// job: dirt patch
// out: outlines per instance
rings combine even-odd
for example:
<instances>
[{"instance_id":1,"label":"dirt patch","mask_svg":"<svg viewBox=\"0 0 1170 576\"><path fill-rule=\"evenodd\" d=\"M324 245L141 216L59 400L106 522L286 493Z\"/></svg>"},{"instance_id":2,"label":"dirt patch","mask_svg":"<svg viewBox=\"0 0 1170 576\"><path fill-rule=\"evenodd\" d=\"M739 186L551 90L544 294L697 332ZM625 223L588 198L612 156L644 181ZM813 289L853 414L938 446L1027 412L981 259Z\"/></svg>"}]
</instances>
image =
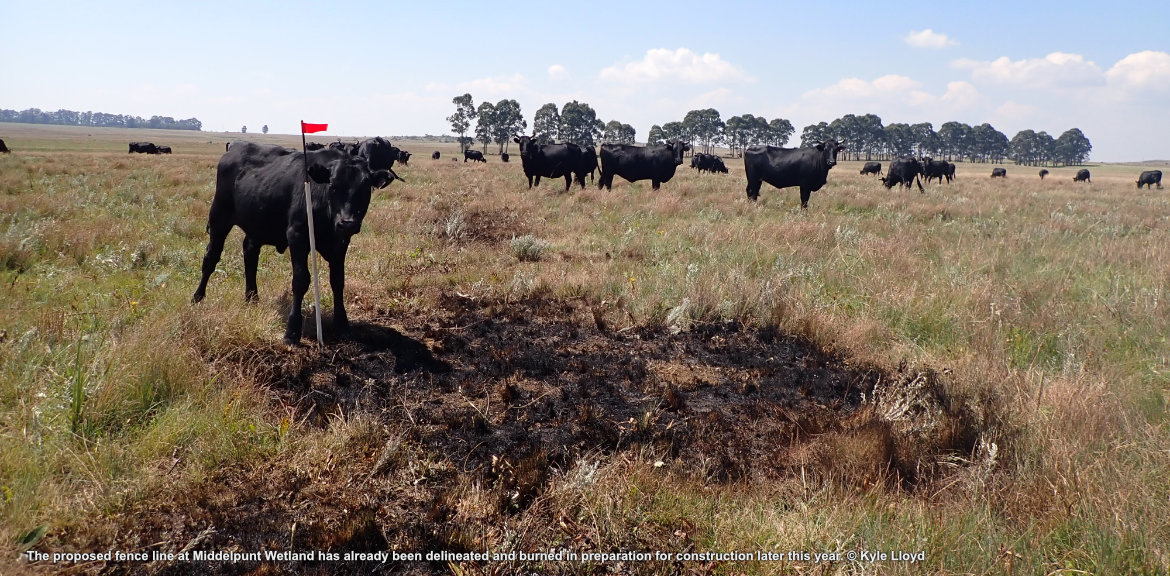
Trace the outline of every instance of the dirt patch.
<instances>
[{"instance_id":1,"label":"dirt patch","mask_svg":"<svg viewBox=\"0 0 1170 576\"><path fill-rule=\"evenodd\" d=\"M799 339L772 331L749 330L735 324L700 325L679 334L637 329L613 330L595 305L585 301L536 298L515 302L476 300L455 295L443 298L424 318L397 313L357 322L348 338L319 353L308 348L260 350L248 360L266 367L252 372L280 402L293 408L299 422L325 427L365 418L324 461L302 462L295 458L259 463L250 469L222 469L198 489L149 499L116 516L115 542L85 543L80 549L237 550L482 551L483 540L450 521L460 513L456 493L475 485L501 517L521 513L541 495L552 475L569 469L584 456L646 450L702 482L757 481L787 476L831 458L845 461L850 468L835 471L861 484L907 480L898 471L914 468L899 445L895 425L877 420L872 406L861 402L882 382L898 381L900 377L850 365ZM100 567L99 572L257 574L291 571L314 574L446 572L446 563L243 562Z\"/></svg>"}]
</instances>

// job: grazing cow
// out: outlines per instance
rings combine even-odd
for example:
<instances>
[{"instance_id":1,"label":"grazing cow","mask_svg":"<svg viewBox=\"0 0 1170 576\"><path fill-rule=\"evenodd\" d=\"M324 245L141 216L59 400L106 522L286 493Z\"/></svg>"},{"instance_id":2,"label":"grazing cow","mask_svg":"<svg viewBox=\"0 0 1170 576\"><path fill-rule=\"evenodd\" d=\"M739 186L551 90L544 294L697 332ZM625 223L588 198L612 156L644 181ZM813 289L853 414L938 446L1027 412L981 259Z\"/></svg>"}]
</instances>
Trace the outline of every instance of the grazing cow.
<instances>
[{"instance_id":1,"label":"grazing cow","mask_svg":"<svg viewBox=\"0 0 1170 576\"><path fill-rule=\"evenodd\" d=\"M721 158L713 154L697 153L692 156L691 168L697 168L700 173L705 172L716 173L714 172L728 173L727 169Z\"/></svg>"},{"instance_id":2,"label":"grazing cow","mask_svg":"<svg viewBox=\"0 0 1170 576\"><path fill-rule=\"evenodd\" d=\"M885 177L881 179L886 188L890 189L895 185L900 185L908 188L917 183L920 192L924 192L920 177L923 173L923 167L921 162L917 158L911 157L907 157L895 160L891 163Z\"/></svg>"},{"instance_id":3,"label":"grazing cow","mask_svg":"<svg viewBox=\"0 0 1170 576\"><path fill-rule=\"evenodd\" d=\"M950 164L945 161L938 161L934 160L929 157L926 157L921 160L923 174L928 185L932 179L938 179L941 184L945 177L946 179ZM948 183L951 180L947 178Z\"/></svg>"},{"instance_id":4,"label":"grazing cow","mask_svg":"<svg viewBox=\"0 0 1170 576\"><path fill-rule=\"evenodd\" d=\"M509 154L505 152L506 153L501 153L501 161L504 162L509 162L510 160L510 156Z\"/></svg>"},{"instance_id":5,"label":"grazing cow","mask_svg":"<svg viewBox=\"0 0 1170 576\"><path fill-rule=\"evenodd\" d=\"M529 190L533 187L535 177L535 186L539 185L541 177L565 179L565 192L569 190L575 171L580 168L582 151L576 144L569 143L540 145L534 137L520 135L514 136L513 141L519 144L523 170L529 182ZM580 186L584 187L583 178Z\"/></svg>"},{"instance_id":6,"label":"grazing cow","mask_svg":"<svg viewBox=\"0 0 1170 576\"><path fill-rule=\"evenodd\" d=\"M990 178L1006 178L1006 168L994 168Z\"/></svg>"},{"instance_id":7,"label":"grazing cow","mask_svg":"<svg viewBox=\"0 0 1170 576\"><path fill-rule=\"evenodd\" d=\"M826 182L829 170L837 164L837 153L844 149L844 145L830 139L812 147L792 149L769 146L753 146L744 151L745 170L748 182L746 191L749 199L754 201L758 199L762 183L766 182L777 188L800 186L801 209L807 209L808 201L812 192L821 189Z\"/></svg>"},{"instance_id":8,"label":"grazing cow","mask_svg":"<svg viewBox=\"0 0 1170 576\"><path fill-rule=\"evenodd\" d=\"M1091 183L1090 176L1090 171L1087 169L1080 169L1076 174L1073 179L1074 182L1087 182Z\"/></svg>"},{"instance_id":9,"label":"grazing cow","mask_svg":"<svg viewBox=\"0 0 1170 576\"><path fill-rule=\"evenodd\" d=\"M948 182L949 183L955 179L955 173L956 167L954 163L947 162L947 169L945 174Z\"/></svg>"},{"instance_id":10,"label":"grazing cow","mask_svg":"<svg viewBox=\"0 0 1170 576\"><path fill-rule=\"evenodd\" d=\"M591 183L594 182L594 174L598 169L598 158L596 150L591 146L581 147L581 155L579 164L574 171L576 179L583 189L585 185L585 175L588 174Z\"/></svg>"},{"instance_id":11,"label":"grazing cow","mask_svg":"<svg viewBox=\"0 0 1170 576\"><path fill-rule=\"evenodd\" d=\"M328 149L303 153L283 147L239 141L219 160L215 194L210 207L207 229L210 238L202 264L202 276L191 301L196 303L204 299L208 281L219 261L225 240L234 225L244 231L243 250L247 301L257 300L256 278L260 247L274 245L280 254L289 249L292 266L292 299L284 339L287 344L297 344L302 334L302 303L310 282L308 262L310 248L303 181L307 157L308 175L312 179L313 217L317 250L329 265L329 277L334 299L334 325L340 333L349 327L343 301L345 256L352 236L358 233L369 205L373 189L386 187L397 177L392 170L370 170L367 162L344 151Z\"/></svg>"},{"instance_id":12,"label":"grazing cow","mask_svg":"<svg viewBox=\"0 0 1170 576\"><path fill-rule=\"evenodd\" d=\"M321 143L315 142L308 142L305 146L307 151L313 151L320 150L326 148L326 145Z\"/></svg>"},{"instance_id":13,"label":"grazing cow","mask_svg":"<svg viewBox=\"0 0 1170 576\"><path fill-rule=\"evenodd\" d=\"M486 163L486 159L481 151L473 150L466 150L464 153L464 161L465 163L469 160L481 162Z\"/></svg>"},{"instance_id":14,"label":"grazing cow","mask_svg":"<svg viewBox=\"0 0 1170 576\"><path fill-rule=\"evenodd\" d=\"M1148 190L1151 185L1155 185L1158 189L1162 188L1161 180L1162 176L1162 172L1159 170L1153 170L1151 171L1143 171L1140 175L1137 181L1137 188L1141 188L1144 184Z\"/></svg>"},{"instance_id":15,"label":"grazing cow","mask_svg":"<svg viewBox=\"0 0 1170 576\"><path fill-rule=\"evenodd\" d=\"M875 174L881 176L882 174L882 164L879 162L866 162L862 168L859 173L862 175L871 175Z\"/></svg>"},{"instance_id":16,"label":"grazing cow","mask_svg":"<svg viewBox=\"0 0 1170 576\"><path fill-rule=\"evenodd\" d=\"M1042 181L1045 177L1045 176L1049 174L1049 171L1046 169L1041 169L1039 172L1039 176Z\"/></svg>"},{"instance_id":17,"label":"grazing cow","mask_svg":"<svg viewBox=\"0 0 1170 576\"><path fill-rule=\"evenodd\" d=\"M159 154L171 154L172 150L170 146L160 145L157 148Z\"/></svg>"},{"instance_id":18,"label":"grazing cow","mask_svg":"<svg viewBox=\"0 0 1170 576\"><path fill-rule=\"evenodd\" d=\"M131 142L129 145L129 153L159 154L159 149L155 144L147 142Z\"/></svg>"},{"instance_id":19,"label":"grazing cow","mask_svg":"<svg viewBox=\"0 0 1170 576\"><path fill-rule=\"evenodd\" d=\"M0 140L0 153L10 153L10 151L3 140L1 138Z\"/></svg>"},{"instance_id":20,"label":"grazing cow","mask_svg":"<svg viewBox=\"0 0 1170 576\"><path fill-rule=\"evenodd\" d=\"M434 151L431 156L433 160L439 160L441 156L440 151Z\"/></svg>"},{"instance_id":21,"label":"grazing cow","mask_svg":"<svg viewBox=\"0 0 1170 576\"><path fill-rule=\"evenodd\" d=\"M399 150L397 157L397 161L403 165L408 167L408 163L411 153L407 151L403 150Z\"/></svg>"},{"instance_id":22,"label":"grazing cow","mask_svg":"<svg viewBox=\"0 0 1170 576\"><path fill-rule=\"evenodd\" d=\"M725 164L720 156L712 155L711 158L711 163L712 165L710 171L713 173L720 173L727 174L728 170Z\"/></svg>"},{"instance_id":23,"label":"grazing cow","mask_svg":"<svg viewBox=\"0 0 1170 576\"><path fill-rule=\"evenodd\" d=\"M671 140L664 144L643 147L620 144L602 144L600 154L601 174L598 180L598 188L612 189L613 176L620 176L630 182L649 179L652 183L652 189L658 190L661 183L669 181L674 175L677 167L683 163L683 153L691 147L687 143Z\"/></svg>"}]
</instances>

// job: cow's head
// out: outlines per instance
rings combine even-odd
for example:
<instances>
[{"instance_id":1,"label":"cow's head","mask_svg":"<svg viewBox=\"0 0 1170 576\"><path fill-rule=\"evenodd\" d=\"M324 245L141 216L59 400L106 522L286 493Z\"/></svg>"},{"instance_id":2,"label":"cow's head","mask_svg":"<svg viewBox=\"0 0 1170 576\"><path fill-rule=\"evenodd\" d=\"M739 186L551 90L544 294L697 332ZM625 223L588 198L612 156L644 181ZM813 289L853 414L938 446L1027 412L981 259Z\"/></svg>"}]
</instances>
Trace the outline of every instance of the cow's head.
<instances>
[{"instance_id":1,"label":"cow's head","mask_svg":"<svg viewBox=\"0 0 1170 576\"><path fill-rule=\"evenodd\" d=\"M826 141L817 143L815 147L818 151L822 152L825 166L830 169L837 164L837 156L839 152L845 149L845 143L839 143L832 139Z\"/></svg>"},{"instance_id":2,"label":"cow's head","mask_svg":"<svg viewBox=\"0 0 1170 576\"><path fill-rule=\"evenodd\" d=\"M512 140L518 144L522 158L533 158L539 153L539 145L535 136L517 135Z\"/></svg>"},{"instance_id":3,"label":"cow's head","mask_svg":"<svg viewBox=\"0 0 1170 576\"><path fill-rule=\"evenodd\" d=\"M395 179L401 179L390 169L370 170L365 160L359 158L334 156L326 162L311 163L308 169L309 177L319 184L328 185L326 197L327 207L335 233L346 236L358 233L365 215L368 210L373 190L384 188Z\"/></svg>"},{"instance_id":4,"label":"cow's head","mask_svg":"<svg viewBox=\"0 0 1170 576\"><path fill-rule=\"evenodd\" d=\"M394 162L400 158L401 151L383 138L375 137L352 148L352 153L365 159L370 170L388 170L392 167Z\"/></svg>"},{"instance_id":5,"label":"cow's head","mask_svg":"<svg viewBox=\"0 0 1170 576\"><path fill-rule=\"evenodd\" d=\"M671 152L674 162L676 166L683 164L683 160L684 152L690 149L689 145L680 141L673 140L669 140L663 145L667 150Z\"/></svg>"}]
</instances>

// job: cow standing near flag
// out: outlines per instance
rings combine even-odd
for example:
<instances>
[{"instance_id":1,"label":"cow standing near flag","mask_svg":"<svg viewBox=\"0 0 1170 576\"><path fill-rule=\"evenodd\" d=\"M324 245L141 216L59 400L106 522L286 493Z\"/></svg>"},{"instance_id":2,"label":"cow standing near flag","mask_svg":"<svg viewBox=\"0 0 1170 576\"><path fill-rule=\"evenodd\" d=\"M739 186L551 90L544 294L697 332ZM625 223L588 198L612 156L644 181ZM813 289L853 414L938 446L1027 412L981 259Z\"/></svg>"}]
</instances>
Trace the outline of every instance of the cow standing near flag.
<instances>
[{"instance_id":1,"label":"cow standing near flag","mask_svg":"<svg viewBox=\"0 0 1170 576\"><path fill-rule=\"evenodd\" d=\"M202 277L191 301L199 303L205 296L207 282L217 266L227 234L236 225L244 231L245 296L249 301L257 298L256 277L260 248L265 245L274 245L281 254L288 248L292 262L292 299L284 339L287 344L296 344L301 338L303 318L301 308L310 280L308 260L311 255L318 340L322 344L319 287L316 254L320 253L330 265L330 281L334 297L334 326L339 333L348 329L348 320L344 305L344 261L351 237L360 231L362 220L368 209L373 189L385 187L397 177L392 170L372 170L366 160L342 151L328 149L300 153L293 149L249 142L234 142L220 160L217 169L216 192L210 208L207 229L210 238L202 266ZM325 125L310 125L305 128L321 131ZM304 179L304 197L296 190Z\"/></svg>"}]
</instances>

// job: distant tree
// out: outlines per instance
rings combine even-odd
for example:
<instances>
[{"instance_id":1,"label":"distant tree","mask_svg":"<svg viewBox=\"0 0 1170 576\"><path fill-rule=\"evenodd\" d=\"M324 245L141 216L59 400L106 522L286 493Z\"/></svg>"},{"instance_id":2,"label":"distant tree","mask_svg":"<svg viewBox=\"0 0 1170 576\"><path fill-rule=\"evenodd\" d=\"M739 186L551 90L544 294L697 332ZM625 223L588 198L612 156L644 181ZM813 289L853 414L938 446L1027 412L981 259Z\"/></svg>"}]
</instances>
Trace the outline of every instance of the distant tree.
<instances>
[{"instance_id":1,"label":"distant tree","mask_svg":"<svg viewBox=\"0 0 1170 576\"><path fill-rule=\"evenodd\" d=\"M915 141L914 133L910 125L903 123L893 123L884 127L885 133L886 150L889 159L900 158L912 155Z\"/></svg>"},{"instance_id":2,"label":"distant tree","mask_svg":"<svg viewBox=\"0 0 1170 576\"><path fill-rule=\"evenodd\" d=\"M815 146L818 142L822 142L829 136L829 125L825 121L820 123L804 127L801 137L801 147L810 147Z\"/></svg>"},{"instance_id":3,"label":"distant tree","mask_svg":"<svg viewBox=\"0 0 1170 576\"><path fill-rule=\"evenodd\" d=\"M664 140L683 141L689 141L686 128L682 122L674 121L663 124L661 128L662 132L662 136Z\"/></svg>"},{"instance_id":4,"label":"distant tree","mask_svg":"<svg viewBox=\"0 0 1170 576\"><path fill-rule=\"evenodd\" d=\"M662 127L656 124L649 129L647 140L647 145L656 145L663 144L666 138Z\"/></svg>"},{"instance_id":5,"label":"distant tree","mask_svg":"<svg viewBox=\"0 0 1170 576\"><path fill-rule=\"evenodd\" d=\"M915 146L918 156L936 156L939 148L939 139L930 122L923 122L911 125L911 129L915 138Z\"/></svg>"},{"instance_id":6,"label":"distant tree","mask_svg":"<svg viewBox=\"0 0 1170 576\"><path fill-rule=\"evenodd\" d=\"M796 130L789 120L781 118L776 118L768 123L768 135L765 139L764 143L770 145L783 146L788 143L791 136Z\"/></svg>"},{"instance_id":7,"label":"distant tree","mask_svg":"<svg viewBox=\"0 0 1170 576\"><path fill-rule=\"evenodd\" d=\"M603 143L627 144L634 144L635 130L631 125L622 123L616 120L612 120L606 124L602 137Z\"/></svg>"},{"instance_id":8,"label":"distant tree","mask_svg":"<svg viewBox=\"0 0 1170 576\"><path fill-rule=\"evenodd\" d=\"M561 116L560 137L562 141L569 142L583 146L593 147L602 134L605 125L598 119L595 111L586 103L580 103L575 100L566 104L562 107Z\"/></svg>"},{"instance_id":9,"label":"distant tree","mask_svg":"<svg viewBox=\"0 0 1170 576\"><path fill-rule=\"evenodd\" d=\"M463 95L453 98L452 102L456 107L456 112L446 118L451 124L453 133L459 134L459 140L461 147L461 152L464 152L473 140L466 137L466 133L471 126L471 122L476 116L476 110L473 104L472 97L468 92Z\"/></svg>"},{"instance_id":10,"label":"distant tree","mask_svg":"<svg viewBox=\"0 0 1170 576\"><path fill-rule=\"evenodd\" d=\"M499 147L499 153L506 152L514 136L527 131L527 123L523 116L520 105L515 99L505 99L498 102L495 106L495 114L492 125L492 137Z\"/></svg>"},{"instance_id":11,"label":"distant tree","mask_svg":"<svg viewBox=\"0 0 1170 576\"><path fill-rule=\"evenodd\" d=\"M247 126L245 125L244 124L241 128L241 133L247 133Z\"/></svg>"},{"instance_id":12,"label":"distant tree","mask_svg":"<svg viewBox=\"0 0 1170 576\"><path fill-rule=\"evenodd\" d=\"M1089 140L1079 128L1073 128L1064 132L1056 139L1054 152L1057 161L1067 165L1082 165L1089 157L1092 147Z\"/></svg>"},{"instance_id":13,"label":"distant tree","mask_svg":"<svg viewBox=\"0 0 1170 576\"><path fill-rule=\"evenodd\" d=\"M726 120L724 130L725 139L733 157L738 152L742 157L742 150L748 146L748 142L756 120L755 116L748 114L730 117Z\"/></svg>"},{"instance_id":14,"label":"distant tree","mask_svg":"<svg viewBox=\"0 0 1170 576\"><path fill-rule=\"evenodd\" d=\"M720 113L712 108L697 110L692 110L684 116L683 123L687 130L690 137L690 143L693 151L697 144L702 143L705 153L711 153L713 146L722 141L725 124L720 117Z\"/></svg>"},{"instance_id":15,"label":"distant tree","mask_svg":"<svg viewBox=\"0 0 1170 576\"><path fill-rule=\"evenodd\" d=\"M494 105L486 101L481 103L476 111L476 116L478 120L475 129L475 138L483 144L483 152L486 153L488 144L492 142L496 119L496 109Z\"/></svg>"},{"instance_id":16,"label":"distant tree","mask_svg":"<svg viewBox=\"0 0 1170 576\"><path fill-rule=\"evenodd\" d=\"M537 110L534 116L533 127L534 136L540 144L550 144L555 142L559 136L559 131L561 123L561 116L555 103L547 103Z\"/></svg>"},{"instance_id":17,"label":"distant tree","mask_svg":"<svg viewBox=\"0 0 1170 576\"><path fill-rule=\"evenodd\" d=\"M262 133L266 135L269 131L269 128L266 124L262 126Z\"/></svg>"},{"instance_id":18,"label":"distant tree","mask_svg":"<svg viewBox=\"0 0 1170 576\"><path fill-rule=\"evenodd\" d=\"M950 121L943 124L939 129L937 133L944 159L951 160L967 155L973 129L968 125L960 122Z\"/></svg>"},{"instance_id":19,"label":"distant tree","mask_svg":"<svg viewBox=\"0 0 1170 576\"><path fill-rule=\"evenodd\" d=\"M968 138L968 156L971 161L1000 163L1009 154L1010 142L1007 137L988 123L973 127ZM1040 138L1041 142L1045 140L1051 141L1051 137L1046 134ZM1050 146L1046 144L1040 144L1041 150Z\"/></svg>"}]
</instances>

